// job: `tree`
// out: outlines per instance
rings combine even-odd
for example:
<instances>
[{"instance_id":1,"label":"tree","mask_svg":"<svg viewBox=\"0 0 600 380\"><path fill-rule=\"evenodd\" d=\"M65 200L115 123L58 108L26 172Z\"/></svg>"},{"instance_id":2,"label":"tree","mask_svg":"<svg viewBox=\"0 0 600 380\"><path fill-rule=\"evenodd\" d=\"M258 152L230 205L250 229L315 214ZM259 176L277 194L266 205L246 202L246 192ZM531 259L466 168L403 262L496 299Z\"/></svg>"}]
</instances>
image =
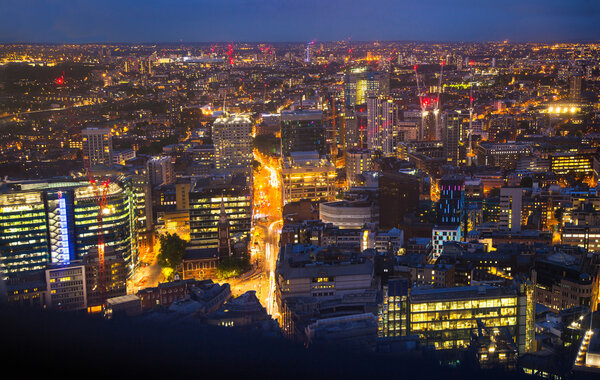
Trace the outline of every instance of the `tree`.
<instances>
[{"instance_id":1,"label":"tree","mask_svg":"<svg viewBox=\"0 0 600 380\"><path fill-rule=\"evenodd\" d=\"M554 217L560 226L562 227L564 213L564 209L561 207L559 207L555 210Z\"/></svg>"},{"instance_id":2,"label":"tree","mask_svg":"<svg viewBox=\"0 0 600 380\"><path fill-rule=\"evenodd\" d=\"M235 256L223 258L220 262L217 267L217 277L220 279L227 279L232 277L236 277L240 275L250 268L251 264L250 263L249 257L245 256L238 257Z\"/></svg>"},{"instance_id":3,"label":"tree","mask_svg":"<svg viewBox=\"0 0 600 380\"><path fill-rule=\"evenodd\" d=\"M174 270L180 264L185 253L185 249L187 245L186 241L182 239L176 234L167 233L159 237L160 246L159 253L157 257L158 263L162 267L170 268Z\"/></svg>"}]
</instances>

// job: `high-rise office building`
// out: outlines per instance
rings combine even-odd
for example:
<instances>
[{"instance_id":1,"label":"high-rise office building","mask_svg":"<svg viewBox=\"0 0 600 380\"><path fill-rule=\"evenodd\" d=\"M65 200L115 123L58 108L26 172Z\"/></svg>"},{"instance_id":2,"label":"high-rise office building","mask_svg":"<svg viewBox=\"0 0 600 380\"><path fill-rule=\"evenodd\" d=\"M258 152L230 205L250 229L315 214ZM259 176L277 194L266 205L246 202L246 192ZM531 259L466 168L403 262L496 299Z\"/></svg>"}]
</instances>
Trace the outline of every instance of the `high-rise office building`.
<instances>
[{"instance_id":1,"label":"high-rise office building","mask_svg":"<svg viewBox=\"0 0 600 380\"><path fill-rule=\"evenodd\" d=\"M344 88L345 106L349 108L366 103L367 96L389 96L389 75L387 72L369 71L363 67L349 70L344 77Z\"/></svg>"},{"instance_id":2,"label":"high-rise office building","mask_svg":"<svg viewBox=\"0 0 600 380\"><path fill-rule=\"evenodd\" d=\"M559 153L554 153L550 155L550 165L551 171L558 175L590 176L594 174L594 162L593 155L591 154L575 152L563 152Z\"/></svg>"},{"instance_id":3,"label":"high-rise office building","mask_svg":"<svg viewBox=\"0 0 600 380\"><path fill-rule=\"evenodd\" d=\"M500 189L500 215L499 228L504 231L517 232L521 231L521 216L522 212L523 188L510 188L504 187Z\"/></svg>"},{"instance_id":4,"label":"high-rise office building","mask_svg":"<svg viewBox=\"0 0 600 380\"><path fill-rule=\"evenodd\" d=\"M439 190L440 198L438 204L438 224L443 225L458 225L462 224L464 209L464 201L465 197L464 192L464 185L465 181L463 176L457 175L447 175L439 180Z\"/></svg>"},{"instance_id":5,"label":"high-rise office building","mask_svg":"<svg viewBox=\"0 0 600 380\"><path fill-rule=\"evenodd\" d=\"M582 72L575 72L569 79L569 94L571 99L576 100L581 99L582 91L584 87L584 78Z\"/></svg>"},{"instance_id":6,"label":"high-rise office building","mask_svg":"<svg viewBox=\"0 0 600 380\"><path fill-rule=\"evenodd\" d=\"M441 137L436 129L435 119L436 115L432 112L425 110L418 109L416 110L407 110L403 111L403 121L417 124L416 139L420 141L439 141Z\"/></svg>"},{"instance_id":7,"label":"high-rise office building","mask_svg":"<svg viewBox=\"0 0 600 380\"><path fill-rule=\"evenodd\" d=\"M174 182L175 178L174 166L172 160L171 156L164 156L162 157L154 157L147 162L147 172L149 177L149 181L150 185L154 186L163 185L169 184Z\"/></svg>"},{"instance_id":8,"label":"high-rise office building","mask_svg":"<svg viewBox=\"0 0 600 380\"><path fill-rule=\"evenodd\" d=\"M308 199L315 201L322 200L332 200L335 195L336 168L330 161L314 152L293 152L290 157L286 158L283 162L282 169L282 180L283 204Z\"/></svg>"},{"instance_id":9,"label":"high-rise office building","mask_svg":"<svg viewBox=\"0 0 600 380\"><path fill-rule=\"evenodd\" d=\"M381 96L369 96L367 99L367 106L368 122L367 131L368 147L372 152L379 151L385 156L391 156L393 153L393 132L394 124L397 119L395 105L392 100L387 97Z\"/></svg>"},{"instance_id":10,"label":"high-rise office building","mask_svg":"<svg viewBox=\"0 0 600 380\"><path fill-rule=\"evenodd\" d=\"M83 154L84 166L87 168L92 168L98 165L103 165L110 166L112 163L112 134L110 129L106 128L87 128L82 130L81 134L82 136Z\"/></svg>"},{"instance_id":11,"label":"high-rise office building","mask_svg":"<svg viewBox=\"0 0 600 380\"><path fill-rule=\"evenodd\" d=\"M442 139L444 150L444 155L446 158L448 163L457 166L461 164L463 158L461 154L461 150L463 135L463 120L465 116L461 111L453 111L451 112L445 112L442 116Z\"/></svg>"},{"instance_id":12,"label":"high-rise office building","mask_svg":"<svg viewBox=\"0 0 600 380\"><path fill-rule=\"evenodd\" d=\"M212 131L212 137L215 150L215 159L216 169L222 171L249 172L251 167L253 158L252 143L252 121L248 115L236 114L232 114L217 118L213 124Z\"/></svg>"},{"instance_id":13,"label":"high-rise office building","mask_svg":"<svg viewBox=\"0 0 600 380\"><path fill-rule=\"evenodd\" d=\"M471 286L465 287L412 289L408 298L409 310L409 323L408 334L418 335L423 344L433 346L436 350L461 349L466 349L471 341L471 336L478 328L478 321L488 328L507 328L520 354L528 352L532 349L535 323L535 304L531 285L519 284L514 287Z\"/></svg>"},{"instance_id":14,"label":"high-rise office building","mask_svg":"<svg viewBox=\"0 0 600 380\"><path fill-rule=\"evenodd\" d=\"M100 312L102 309L102 303L107 299L123 296L127 294L127 277L128 269L126 264L122 257L114 254L112 249L105 251L104 268L104 280L105 292L100 291L100 268L98 258L98 249L91 249L82 262L85 267L85 279L87 307L90 312Z\"/></svg>"},{"instance_id":15,"label":"high-rise office building","mask_svg":"<svg viewBox=\"0 0 600 380\"><path fill-rule=\"evenodd\" d=\"M252 213L252 198L245 174L240 173L235 175L225 174L199 179L192 185L189 196L189 210L191 245L200 248L218 248L219 242L219 223L223 208L229 224L229 234L232 241L231 245L233 249L236 243L244 242L248 238L250 233Z\"/></svg>"},{"instance_id":16,"label":"high-rise office building","mask_svg":"<svg viewBox=\"0 0 600 380\"><path fill-rule=\"evenodd\" d=\"M87 181L31 181L4 185L0 190L0 270L4 278L17 276L22 273L46 268L46 264L65 264L85 257L89 251L98 245L97 235L98 225L97 219L98 211L95 192ZM103 231L105 246L125 261L130 273L136 252L136 237L135 212L136 204L135 193L128 182L109 182L106 201L103 210Z\"/></svg>"},{"instance_id":17,"label":"high-rise office building","mask_svg":"<svg viewBox=\"0 0 600 380\"><path fill-rule=\"evenodd\" d=\"M416 210L419 202L419 182L417 178L411 175L385 171L378 178L379 199L380 209L380 228L385 229L397 228L403 221L405 215Z\"/></svg>"},{"instance_id":18,"label":"high-rise office building","mask_svg":"<svg viewBox=\"0 0 600 380\"><path fill-rule=\"evenodd\" d=\"M406 279L393 279L382 286L382 300L379 306L378 331L378 337L383 338L394 337L407 335L408 327L408 304L409 284Z\"/></svg>"},{"instance_id":19,"label":"high-rise office building","mask_svg":"<svg viewBox=\"0 0 600 380\"><path fill-rule=\"evenodd\" d=\"M361 174L365 171L372 171L371 151L367 149L358 149L354 148L350 149L346 152L346 179L349 187L357 186L357 176Z\"/></svg>"},{"instance_id":20,"label":"high-rise office building","mask_svg":"<svg viewBox=\"0 0 600 380\"><path fill-rule=\"evenodd\" d=\"M368 121L366 107L363 106L356 109L346 109L344 117L345 129L345 144L346 149L355 148L365 148L367 144L367 127Z\"/></svg>"},{"instance_id":21,"label":"high-rise office building","mask_svg":"<svg viewBox=\"0 0 600 380\"><path fill-rule=\"evenodd\" d=\"M316 151L320 155L324 155L328 153L326 143L326 128L323 119L323 112L320 110L296 110L294 111L282 111L281 116L281 152L284 157L290 156L291 152L306 151Z\"/></svg>"}]
</instances>

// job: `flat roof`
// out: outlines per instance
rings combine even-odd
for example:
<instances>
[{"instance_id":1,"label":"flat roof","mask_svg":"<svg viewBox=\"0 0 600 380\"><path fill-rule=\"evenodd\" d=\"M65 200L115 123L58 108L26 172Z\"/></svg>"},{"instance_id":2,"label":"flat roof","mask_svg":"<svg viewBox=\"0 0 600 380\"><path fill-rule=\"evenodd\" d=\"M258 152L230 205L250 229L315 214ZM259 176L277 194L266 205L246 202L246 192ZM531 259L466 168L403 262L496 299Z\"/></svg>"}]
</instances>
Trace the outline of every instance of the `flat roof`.
<instances>
[{"instance_id":1,"label":"flat roof","mask_svg":"<svg viewBox=\"0 0 600 380\"><path fill-rule=\"evenodd\" d=\"M466 287L434 288L413 288L410 294L411 302L448 301L453 300L490 298L509 297L513 297L517 295L516 289L503 287L481 286L468 286Z\"/></svg>"},{"instance_id":2,"label":"flat roof","mask_svg":"<svg viewBox=\"0 0 600 380\"><path fill-rule=\"evenodd\" d=\"M137 295L133 294L128 294L130 295L125 295L111 298L107 299L107 303L110 305L118 304L135 301L140 301L140 299Z\"/></svg>"}]
</instances>

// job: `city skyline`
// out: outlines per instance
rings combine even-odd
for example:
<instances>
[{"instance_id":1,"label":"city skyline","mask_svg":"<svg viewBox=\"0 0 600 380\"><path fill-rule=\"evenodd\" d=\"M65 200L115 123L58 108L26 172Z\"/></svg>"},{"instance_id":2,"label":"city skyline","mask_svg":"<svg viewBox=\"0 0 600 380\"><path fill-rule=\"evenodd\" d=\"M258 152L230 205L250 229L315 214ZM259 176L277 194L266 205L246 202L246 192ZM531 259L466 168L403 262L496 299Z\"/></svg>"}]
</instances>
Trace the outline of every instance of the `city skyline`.
<instances>
[{"instance_id":1,"label":"city skyline","mask_svg":"<svg viewBox=\"0 0 600 380\"><path fill-rule=\"evenodd\" d=\"M536 0L416 2L401 1L180 0L164 1L2 0L0 7L0 332L7 352L2 361L24 375L39 371L46 378L61 363L62 375L95 373L120 378L219 374L217 378L384 378L398 376L419 379L598 379L600 371L600 33L599 0Z\"/></svg>"},{"instance_id":2,"label":"city skyline","mask_svg":"<svg viewBox=\"0 0 600 380\"><path fill-rule=\"evenodd\" d=\"M536 0L524 2L512 0L503 3L463 0L450 4L436 0L425 3L381 0L365 5L359 2L337 0L325 2L310 0L298 4L287 1L262 0L210 2L206 1L148 2L132 1L125 5L113 0L96 2L31 0L25 10L22 2L9 0L0 6L0 43L90 43L113 42L202 42L219 41L250 42L267 41L272 42L357 40L466 42L473 41L554 42L591 41L600 39L600 25L596 22L600 14L600 3L586 0L571 1L567 6L560 0L544 1Z\"/></svg>"}]
</instances>

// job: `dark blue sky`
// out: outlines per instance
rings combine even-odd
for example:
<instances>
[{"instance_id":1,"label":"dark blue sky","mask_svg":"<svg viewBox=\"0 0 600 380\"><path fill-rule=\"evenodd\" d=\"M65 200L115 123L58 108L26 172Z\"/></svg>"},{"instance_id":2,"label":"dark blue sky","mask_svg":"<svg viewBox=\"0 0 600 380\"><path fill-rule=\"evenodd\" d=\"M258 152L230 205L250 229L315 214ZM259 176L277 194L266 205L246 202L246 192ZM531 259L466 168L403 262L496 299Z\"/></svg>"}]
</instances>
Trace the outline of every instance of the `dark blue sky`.
<instances>
[{"instance_id":1,"label":"dark blue sky","mask_svg":"<svg viewBox=\"0 0 600 380\"><path fill-rule=\"evenodd\" d=\"M449 41L484 41L508 39L512 41L549 41L600 40L600 0L360 0L117 0L0 0L0 42L139 42L272 41L340 40L350 38L354 40L426 40Z\"/></svg>"}]
</instances>

